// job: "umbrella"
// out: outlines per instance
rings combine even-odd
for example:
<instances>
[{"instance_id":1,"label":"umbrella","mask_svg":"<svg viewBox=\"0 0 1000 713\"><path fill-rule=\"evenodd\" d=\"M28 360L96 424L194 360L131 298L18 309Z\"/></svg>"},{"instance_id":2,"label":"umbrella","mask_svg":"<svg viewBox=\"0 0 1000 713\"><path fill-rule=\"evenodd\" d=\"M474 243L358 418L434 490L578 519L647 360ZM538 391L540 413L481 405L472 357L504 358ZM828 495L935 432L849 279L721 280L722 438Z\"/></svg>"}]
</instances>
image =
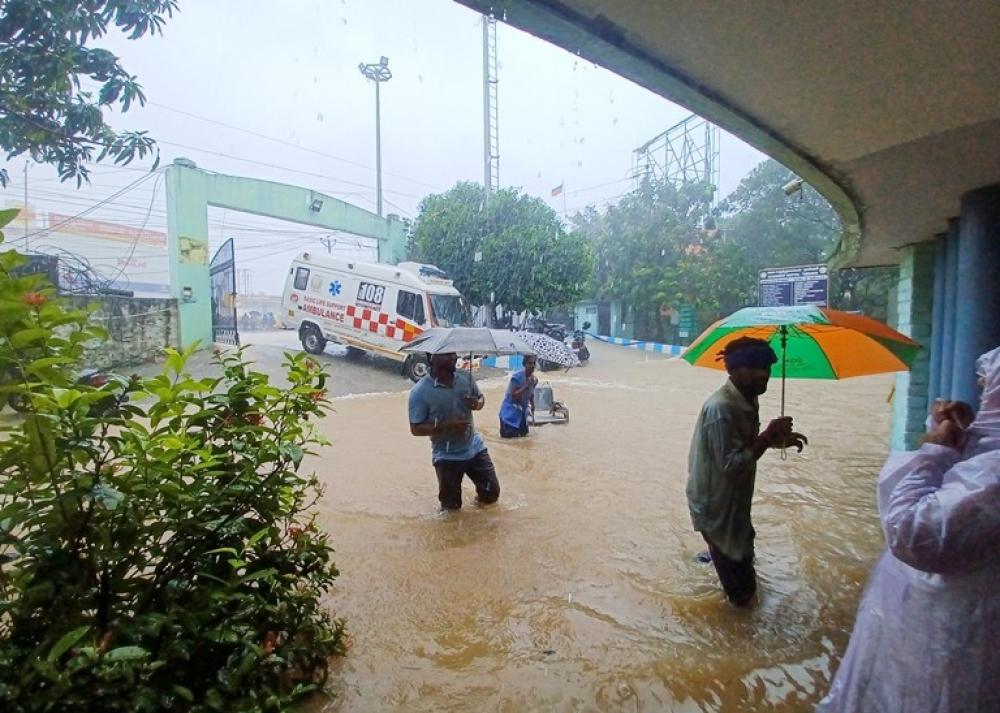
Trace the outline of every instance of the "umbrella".
<instances>
[{"instance_id":1,"label":"umbrella","mask_svg":"<svg viewBox=\"0 0 1000 713\"><path fill-rule=\"evenodd\" d=\"M531 347L540 360L548 361L568 368L580 365L580 361L572 349L565 343L544 334L529 332L522 332L518 335Z\"/></svg>"},{"instance_id":2,"label":"umbrella","mask_svg":"<svg viewBox=\"0 0 1000 713\"><path fill-rule=\"evenodd\" d=\"M753 337L767 340L778 355L778 361L772 368L772 375L782 378L781 412L784 416L785 393L784 386L785 378L836 379L908 370L920 347L917 342L876 320L856 314L815 306L744 308L710 326L687 348L682 358L693 365L725 370L725 364L718 355L728 343L740 337Z\"/></svg>"},{"instance_id":3,"label":"umbrella","mask_svg":"<svg viewBox=\"0 0 1000 713\"><path fill-rule=\"evenodd\" d=\"M426 330L399 349L404 352L422 352L431 354L452 353L469 353L469 373L471 378L473 354L494 354L499 355L522 354L533 354L531 347L516 334L508 330L484 328L456 327L452 328L433 328Z\"/></svg>"},{"instance_id":4,"label":"umbrella","mask_svg":"<svg viewBox=\"0 0 1000 713\"><path fill-rule=\"evenodd\" d=\"M402 352L449 353L491 354L498 355L523 354L534 354L533 348L516 334L508 330L482 328L457 327L453 328L432 328L425 331L401 348Z\"/></svg>"}]
</instances>

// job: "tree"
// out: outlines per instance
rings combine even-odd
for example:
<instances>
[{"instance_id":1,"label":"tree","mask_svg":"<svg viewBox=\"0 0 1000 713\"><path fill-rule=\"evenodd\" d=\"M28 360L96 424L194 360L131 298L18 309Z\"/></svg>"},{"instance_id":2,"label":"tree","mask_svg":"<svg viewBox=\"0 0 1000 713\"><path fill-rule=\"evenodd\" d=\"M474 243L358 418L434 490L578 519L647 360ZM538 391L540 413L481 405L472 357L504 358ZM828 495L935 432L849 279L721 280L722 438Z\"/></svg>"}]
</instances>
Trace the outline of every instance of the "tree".
<instances>
[{"instance_id":1,"label":"tree","mask_svg":"<svg viewBox=\"0 0 1000 713\"><path fill-rule=\"evenodd\" d=\"M620 299L633 310L634 334L639 338L662 340L671 336L665 308L693 307L702 326L741 308L757 304L759 271L764 268L827 262L841 234L839 220L828 202L807 184L791 198L781 188L796 176L776 162L768 160L755 168L729 197L712 209L704 185L676 187L666 182L646 182L601 213L591 207L574 217L575 230L587 238L597 263L588 287L590 295L602 299ZM831 306L842 309L857 310L884 320L887 316L888 293L895 280L895 269L849 269L831 275ZM710 219L721 224L722 229L706 229Z\"/></svg>"},{"instance_id":2,"label":"tree","mask_svg":"<svg viewBox=\"0 0 1000 713\"><path fill-rule=\"evenodd\" d=\"M176 0L91 0L87 2L64 2L60 0L7 0L0 4L0 145L7 153L7 161L26 153L35 161L55 165L62 180L76 179L78 186L90 176L86 163L112 158L116 164L128 164L134 159L158 154L153 140L143 131L116 132L105 123L102 108L116 107L125 113L136 103L143 105L146 99L136 77L127 72L113 53L89 44L105 35L112 24L131 39L159 33L177 8ZM99 84L98 89L83 88L82 77ZM0 185L6 186L9 180L6 171L0 170Z\"/></svg>"},{"instance_id":3,"label":"tree","mask_svg":"<svg viewBox=\"0 0 1000 713\"><path fill-rule=\"evenodd\" d=\"M502 305L505 310L538 312L571 304L581 298L592 264L586 241L580 236L567 234L556 215L542 200L527 195L515 188L502 189L492 194L487 205L482 186L469 182L460 182L446 193L427 196L420 204L419 214L410 236L410 251L415 259L434 264L448 272L458 288L472 303L491 306Z\"/></svg>"},{"instance_id":4,"label":"tree","mask_svg":"<svg viewBox=\"0 0 1000 713\"><path fill-rule=\"evenodd\" d=\"M787 196L781 188L797 176L776 161L768 160L758 165L719 206L720 221L725 226L716 247L719 259L730 279L720 284L720 307L723 314L757 303L757 282L759 269L826 262L836 248L841 232L840 222L833 208L815 189L806 184L792 196ZM830 297L831 306L839 309L858 310L882 320L887 318L888 294L895 282L896 271L892 267L842 270L831 274Z\"/></svg>"},{"instance_id":5,"label":"tree","mask_svg":"<svg viewBox=\"0 0 1000 713\"><path fill-rule=\"evenodd\" d=\"M702 227L708 208L703 186L692 185L679 189L670 183L647 181L601 213L591 207L574 217L575 231L589 242L597 264L588 286L589 293L598 299L621 299L632 309L635 335L641 338L662 340L667 337L669 330L665 307L693 306L704 310L712 298L712 284L706 281L704 273L708 266L705 244L707 237Z\"/></svg>"}]
</instances>

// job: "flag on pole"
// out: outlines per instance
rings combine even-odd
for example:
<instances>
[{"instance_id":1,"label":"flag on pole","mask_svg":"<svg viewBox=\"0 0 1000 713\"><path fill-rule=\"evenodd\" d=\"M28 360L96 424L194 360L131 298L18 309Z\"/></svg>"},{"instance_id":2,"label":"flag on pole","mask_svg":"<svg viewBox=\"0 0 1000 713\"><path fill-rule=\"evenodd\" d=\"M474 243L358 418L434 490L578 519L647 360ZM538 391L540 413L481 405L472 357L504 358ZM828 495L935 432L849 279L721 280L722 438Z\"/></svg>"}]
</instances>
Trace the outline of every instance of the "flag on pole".
<instances>
[{"instance_id":1,"label":"flag on pole","mask_svg":"<svg viewBox=\"0 0 1000 713\"><path fill-rule=\"evenodd\" d=\"M563 193L564 183L562 183L556 187L551 190L551 197L555 197Z\"/></svg>"}]
</instances>

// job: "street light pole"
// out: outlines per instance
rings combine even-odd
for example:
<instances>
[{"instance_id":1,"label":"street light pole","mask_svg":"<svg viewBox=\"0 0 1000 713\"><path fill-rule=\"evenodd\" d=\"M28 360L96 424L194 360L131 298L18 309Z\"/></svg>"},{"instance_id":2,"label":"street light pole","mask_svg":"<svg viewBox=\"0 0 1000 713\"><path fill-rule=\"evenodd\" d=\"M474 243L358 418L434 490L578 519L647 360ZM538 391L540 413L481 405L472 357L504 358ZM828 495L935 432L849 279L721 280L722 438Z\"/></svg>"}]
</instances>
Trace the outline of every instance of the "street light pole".
<instances>
[{"instance_id":1,"label":"street light pole","mask_svg":"<svg viewBox=\"0 0 1000 713\"><path fill-rule=\"evenodd\" d=\"M392 75L388 67L388 58L383 55L378 63L359 63L359 69L365 77L375 82L376 126L376 181L377 203L377 213L380 218L383 214L381 155L380 118L380 84L391 79Z\"/></svg>"}]
</instances>

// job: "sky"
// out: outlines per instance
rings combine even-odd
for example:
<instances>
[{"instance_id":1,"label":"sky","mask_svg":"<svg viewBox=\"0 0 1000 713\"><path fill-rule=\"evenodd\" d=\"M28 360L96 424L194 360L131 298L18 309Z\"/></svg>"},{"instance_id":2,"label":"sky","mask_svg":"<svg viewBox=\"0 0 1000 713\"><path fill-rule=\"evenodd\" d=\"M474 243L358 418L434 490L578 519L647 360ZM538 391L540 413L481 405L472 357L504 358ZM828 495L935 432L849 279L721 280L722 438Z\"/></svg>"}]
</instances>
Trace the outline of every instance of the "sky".
<instances>
[{"instance_id":1,"label":"sky","mask_svg":"<svg viewBox=\"0 0 1000 713\"><path fill-rule=\"evenodd\" d=\"M482 20L477 13L448 0L180 0L180 11L165 26L164 35L131 41L114 32L95 43L121 56L123 66L140 80L149 101L146 106L107 117L114 128L147 130L159 143L162 165L183 156L212 171L290 183L318 190L375 211L374 85L360 74L358 64L388 56L393 78L381 87L383 193L386 212L414 218L423 195L447 190L459 180L483 181ZM690 112L614 74L532 36L498 23L500 183L543 198L559 213L572 214L588 205L604 207L631 188L632 150L687 116ZM91 185L79 190L74 183L60 183L53 167L32 165L28 170L29 205L72 215L105 201L87 217L131 224L149 230L166 230L163 183L156 175L108 201L115 192L141 178L145 163L122 169L95 166ZM280 294L289 258L305 247L319 246L321 231L213 208L209 213L211 246L235 235L238 264L252 272L253 290ZM729 192L764 156L741 141L722 132L720 196ZM18 158L7 165L12 180L1 202L23 202L24 160ZM340 235L335 250L360 256L373 254L353 237ZM553 198L550 191L561 184L565 193Z\"/></svg>"}]
</instances>

